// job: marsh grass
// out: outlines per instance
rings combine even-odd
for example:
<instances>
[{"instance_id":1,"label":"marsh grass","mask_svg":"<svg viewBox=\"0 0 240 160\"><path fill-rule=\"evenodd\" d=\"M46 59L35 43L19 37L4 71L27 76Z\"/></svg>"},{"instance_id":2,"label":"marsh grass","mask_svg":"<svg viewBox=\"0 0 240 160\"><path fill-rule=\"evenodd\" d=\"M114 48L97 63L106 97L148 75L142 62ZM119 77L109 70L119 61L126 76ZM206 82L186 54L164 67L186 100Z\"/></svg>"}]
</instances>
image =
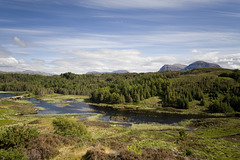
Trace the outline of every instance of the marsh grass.
<instances>
[{"instance_id":1,"label":"marsh grass","mask_svg":"<svg viewBox=\"0 0 240 160\"><path fill-rule=\"evenodd\" d=\"M36 98L46 101L50 101L54 103L59 103L63 101L70 100L74 100L78 102L83 102L87 100L88 98L89 100L89 96L79 95L70 95L54 94L48 94L43 96L39 96Z\"/></svg>"},{"instance_id":2,"label":"marsh grass","mask_svg":"<svg viewBox=\"0 0 240 160\"><path fill-rule=\"evenodd\" d=\"M47 110L43 107L38 107L34 106L34 108L39 109L37 110L42 111Z\"/></svg>"},{"instance_id":3,"label":"marsh grass","mask_svg":"<svg viewBox=\"0 0 240 160\"><path fill-rule=\"evenodd\" d=\"M101 115L103 114L95 114L86 118L88 119L86 120L91 121L98 121L99 117L103 116Z\"/></svg>"},{"instance_id":4,"label":"marsh grass","mask_svg":"<svg viewBox=\"0 0 240 160\"><path fill-rule=\"evenodd\" d=\"M172 125L163 124L155 123L146 123L142 124L132 124L131 128L134 130L153 130L158 131L173 130L180 129L184 129L184 127L182 126L176 125L178 124Z\"/></svg>"},{"instance_id":5,"label":"marsh grass","mask_svg":"<svg viewBox=\"0 0 240 160\"><path fill-rule=\"evenodd\" d=\"M199 127L194 133L200 137L203 138L216 138L233 135L240 134L240 119L238 118L220 118L216 119L206 119L205 125L203 122L202 126L199 126Z\"/></svg>"},{"instance_id":6,"label":"marsh grass","mask_svg":"<svg viewBox=\"0 0 240 160\"><path fill-rule=\"evenodd\" d=\"M0 120L0 127L3 126L10 124L14 121L13 120L7 119L3 120Z\"/></svg>"}]
</instances>

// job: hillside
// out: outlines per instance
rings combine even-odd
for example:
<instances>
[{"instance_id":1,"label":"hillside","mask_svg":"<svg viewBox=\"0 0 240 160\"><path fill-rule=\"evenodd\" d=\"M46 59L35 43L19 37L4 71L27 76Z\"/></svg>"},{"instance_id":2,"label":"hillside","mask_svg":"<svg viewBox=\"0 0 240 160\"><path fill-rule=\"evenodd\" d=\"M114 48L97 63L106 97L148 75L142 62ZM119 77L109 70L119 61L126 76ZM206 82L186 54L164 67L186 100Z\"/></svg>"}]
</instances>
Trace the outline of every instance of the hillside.
<instances>
[{"instance_id":1,"label":"hillside","mask_svg":"<svg viewBox=\"0 0 240 160\"><path fill-rule=\"evenodd\" d=\"M185 66L186 67L188 66L180 64L175 64L171 65L165 64L167 65L162 66L159 71L159 72L162 71L180 71L184 70Z\"/></svg>"},{"instance_id":2,"label":"hillside","mask_svg":"<svg viewBox=\"0 0 240 160\"><path fill-rule=\"evenodd\" d=\"M185 68L183 69L187 71L188 70L196 69L201 68L221 68L218 64L205 62L203 61L197 61L189 65Z\"/></svg>"},{"instance_id":3,"label":"hillside","mask_svg":"<svg viewBox=\"0 0 240 160\"><path fill-rule=\"evenodd\" d=\"M205 62L203 61L197 61L187 66L185 65L179 64L167 65L167 64L161 67L161 70L160 68L159 72L164 71L185 71L194 69L203 68L221 68L218 64Z\"/></svg>"}]
</instances>

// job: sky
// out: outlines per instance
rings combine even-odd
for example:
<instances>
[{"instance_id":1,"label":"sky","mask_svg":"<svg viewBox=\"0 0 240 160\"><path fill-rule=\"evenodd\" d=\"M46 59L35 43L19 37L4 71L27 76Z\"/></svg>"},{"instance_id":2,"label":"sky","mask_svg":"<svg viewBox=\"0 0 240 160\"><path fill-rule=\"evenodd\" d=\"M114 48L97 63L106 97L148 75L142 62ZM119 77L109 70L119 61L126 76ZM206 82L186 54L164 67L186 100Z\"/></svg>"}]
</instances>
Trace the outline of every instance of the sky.
<instances>
[{"instance_id":1,"label":"sky","mask_svg":"<svg viewBox=\"0 0 240 160\"><path fill-rule=\"evenodd\" d=\"M107 72L118 70L127 70L130 72L156 72L165 64L189 64L198 60L219 64L222 68L236 69L240 69L240 0L66 0L0 0L0 71L22 71L26 70L39 71L57 74L68 72L83 74L90 71Z\"/></svg>"}]
</instances>

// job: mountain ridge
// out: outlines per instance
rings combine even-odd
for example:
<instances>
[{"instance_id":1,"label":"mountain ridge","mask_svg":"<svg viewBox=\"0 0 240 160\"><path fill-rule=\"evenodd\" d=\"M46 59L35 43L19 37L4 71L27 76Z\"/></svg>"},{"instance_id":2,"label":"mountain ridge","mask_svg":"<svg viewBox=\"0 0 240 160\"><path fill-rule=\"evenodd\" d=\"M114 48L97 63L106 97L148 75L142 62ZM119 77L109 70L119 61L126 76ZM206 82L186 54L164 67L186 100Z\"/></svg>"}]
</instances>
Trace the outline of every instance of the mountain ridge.
<instances>
[{"instance_id":1,"label":"mountain ridge","mask_svg":"<svg viewBox=\"0 0 240 160\"><path fill-rule=\"evenodd\" d=\"M159 71L180 71L184 69L184 68L188 66L186 65L178 64L168 65L170 64L165 64L165 65L161 67Z\"/></svg>"},{"instance_id":2,"label":"mountain ridge","mask_svg":"<svg viewBox=\"0 0 240 160\"><path fill-rule=\"evenodd\" d=\"M196 61L192 63L187 66L188 65L176 64L170 65L166 64L162 66L158 72L165 71L185 71L194 69L203 68L221 68L221 66L215 63L211 63L203 61L199 61L201 60L197 61Z\"/></svg>"},{"instance_id":3,"label":"mountain ridge","mask_svg":"<svg viewBox=\"0 0 240 160\"><path fill-rule=\"evenodd\" d=\"M88 72L85 74L98 74L111 73L127 73L130 71L124 70L114 70L116 71L108 72L100 72L94 71Z\"/></svg>"}]
</instances>

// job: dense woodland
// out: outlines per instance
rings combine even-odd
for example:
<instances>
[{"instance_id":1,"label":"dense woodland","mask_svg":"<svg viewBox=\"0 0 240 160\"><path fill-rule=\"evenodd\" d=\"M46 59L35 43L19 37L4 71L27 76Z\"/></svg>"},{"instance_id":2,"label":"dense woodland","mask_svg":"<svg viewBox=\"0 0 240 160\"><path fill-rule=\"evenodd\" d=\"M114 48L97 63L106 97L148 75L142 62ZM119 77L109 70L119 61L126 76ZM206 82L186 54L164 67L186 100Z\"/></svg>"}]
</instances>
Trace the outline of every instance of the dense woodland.
<instances>
[{"instance_id":1,"label":"dense woodland","mask_svg":"<svg viewBox=\"0 0 240 160\"><path fill-rule=\"evenodd\" d=\"M196 100L200 102L200 104L208 106L210 112L220 112L224 113L229 112L240 111L240 70L213 69L199 69L187 71L177 71L150 73L133 73L111 74L89 75L79 75L71 73L66 73L56 76L26 75L15 73L0 73L0 91L24 91L39 95L55 93L64 94L85 95L89 95L91 101L97 103L120 104L137 104L141 101L148 98L158 96L162 99L162 106L164 106L185 109L189 108L189 102Z\"/></svg>"}]
</instances>

